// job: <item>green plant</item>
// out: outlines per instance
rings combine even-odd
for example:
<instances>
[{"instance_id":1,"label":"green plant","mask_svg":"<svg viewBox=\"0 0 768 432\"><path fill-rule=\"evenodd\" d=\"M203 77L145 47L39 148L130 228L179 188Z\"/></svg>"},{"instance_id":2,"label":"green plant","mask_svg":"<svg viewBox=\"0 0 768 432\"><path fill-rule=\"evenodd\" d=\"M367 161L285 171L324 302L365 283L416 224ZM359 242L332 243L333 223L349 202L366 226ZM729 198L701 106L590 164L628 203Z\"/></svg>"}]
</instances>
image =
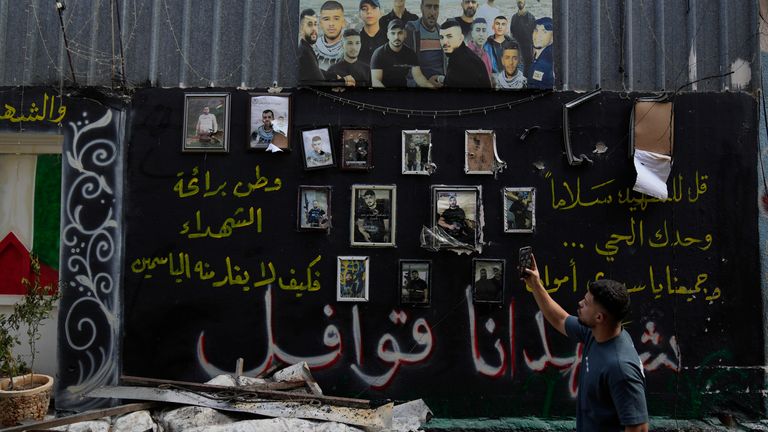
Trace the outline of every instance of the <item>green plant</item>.
<instances>
[{"instance_id":1,"label":"green plant","mask_svg":"<svg viewBox=\"0 0 768 432\"><path fill-rule=\"evenodd\" d=\"M0 378L5 376L12 377L16 375L18 362L18 358L13 356L13 351L14 347L20 344L17 334L19 327L17 314L0 315Z\"/></svg>"},{"instance_id":2,"label":"green plant","mask_svg":"<svg viewBox=\"0 0 768 432\"><path fill-rule=\"evenodd\" d=\"M19 302L14 305L13 312L9 315L0 316L0 375L6 375L10 378L9 391L14 389L13 377L18 376L27 369L34 375L34 366L37 353L37 343L41 337L40 326L43 320L49 316L59 298L59 294L54 284L42 285L40 281L40 267L39 258L33 254L31 258L30 267L33 275L32 279L22 278L21 282L26 288L26 293ZM28 367L20 357L14 357L13 348L22 344L18 336L20 328L25 328L26 338L26 343L29 349L30 361Z\"/></svg>"}]
</instances>

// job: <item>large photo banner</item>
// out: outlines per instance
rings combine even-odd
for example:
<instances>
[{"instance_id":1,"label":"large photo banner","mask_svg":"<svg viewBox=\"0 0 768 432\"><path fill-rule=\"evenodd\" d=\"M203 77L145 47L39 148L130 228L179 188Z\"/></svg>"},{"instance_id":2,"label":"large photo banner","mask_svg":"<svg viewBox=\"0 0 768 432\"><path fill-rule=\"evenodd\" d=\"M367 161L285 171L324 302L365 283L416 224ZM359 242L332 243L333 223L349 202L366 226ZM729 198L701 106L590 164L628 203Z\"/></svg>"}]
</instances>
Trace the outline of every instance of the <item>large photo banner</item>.
<instances>
[{"instance_id":1,"label":"large photo banner","mask_svg":"<svg viewBox=\"0 0 768 432\"><path fill-rule=\"evenodd\" d=\"M550 89L554 87L553 43L555 30L552 15L552 0L300 0L298 47L300 84L314 86L457 88L519 89L530 88Z\"/></svg>"}]
</instances>

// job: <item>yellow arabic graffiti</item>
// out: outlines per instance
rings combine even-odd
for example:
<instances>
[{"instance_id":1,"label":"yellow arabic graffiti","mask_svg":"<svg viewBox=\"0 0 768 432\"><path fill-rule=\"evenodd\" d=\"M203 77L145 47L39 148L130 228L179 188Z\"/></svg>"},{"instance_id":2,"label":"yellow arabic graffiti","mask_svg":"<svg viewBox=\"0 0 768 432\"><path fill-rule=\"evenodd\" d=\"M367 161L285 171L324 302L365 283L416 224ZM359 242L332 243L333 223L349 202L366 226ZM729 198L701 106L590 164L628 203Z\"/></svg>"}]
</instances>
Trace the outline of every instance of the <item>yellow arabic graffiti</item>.
<instances>
[{"instance_id":1,"label":"yellow arabic graffiti","mask_svg":"<svg viewBox=\"0 0 768 432\"><path fill-rule=\"evenodd\" d=\"M32 102L29 107L27 116L23 115L17 116L17 109L8 103L4 104L5 112L0 116L0 120L6 120L12 123L29 122L36 122L47 121L53 123L60 123L65 117L67 109L61 96L58 97L59 101L59 106L56 110L57 117L54 117L54 110L56 106L56 96L50 96L45 92L41 109L36 102Z\"/></svg>"},{"instance_id":2,"label":"yellow arabic graffiti","mask_svg":"<svg viewBox=\"0 0 768 432\"><path fill-rule=\"evenodd\" d=\"M210 226L206 226L203 231L200 209L195 212L194 225L195 231L190 232L190 221L187 221L182 224L182 228L179 232L180 235L186 235L189 239L206 238L223 238L230 237L233 233L235 228L240 228L256 224L256 229L257 233L262 233L262 208L256 209L252 206L247 209L247 217L242 217L246 212L245 208L240 207L234 212L233 217L226 218L219 228L212 230Z\"/></svg>"},{"instance_id":3,"label":"yellow arabic graffiti","mask_svg":"<svg viewBox=\"0 0 768 432\"><path fill-rule=\"evenodd\" d=\"M159 267L167 267L167 273L177 284L195 279L201 281L211 281L211 287L240 286L244 291L268 285L277 281L279 287L283 290L293 292L296 297L300 297L306 292L320 291L321 286L319 279L321 272L312 268L321 261L323 256L319 255L310 262L305 270L306 280L299 281L294 277L286 278L287 282L281 277L277 276L273 262L260 262L260 276L251 277L251 272L237 264L227 255L224 260L226 270L219 272L212 270L210 263L200 260L195 261L193 266L189 254L185 252L170 253L166 256L136 258L131 264L131 271L135 274L142 274L144 279L150 279L156 276L161 277L167 274ZM296 273L296 269L290 268L288 273L293 277ZM157 269L162 271L162 275L153 273Z\"/></svg>"},{"instance_id":4,"label":"yellow arabic graffiti","mask_svg":"<svg viewBox=\"0 0 768 432\"><path fill-rule=\"evenodd\" d=\"M698 238L686 236L681 237L680 230L675 230L672 237L670 236L666 219L660 228L646 238L644 231L644 220L636 222L635 218L631 216L629 229L627 234L611 234L609 239L601 247L597 242L595 245L595 250L599 256L612 257L618 253L622 243L627 246L632 246L636 244L639 246L647 245L652 248L673 247L685 247L694 246L702 251L706 251L710 249L713 243L713 236L708 233L703 238Z\"/></svg>"},{"instance_id":5,"label":"yellow arabic graffiti","mask_svg":"<svg viewBox=\"0 0 768 432\"><path fill-rule=\"evenodd\" d=\"M264 193L281 190L282 182L280 178L274 178L271 186L267 186L269 179L261 175L260 166L255 166L255 181L251 183L247 182L239 181L231 189L227 189L228 182L224 181L214 188L211 187L211 175L210 171L206 170L203 176L202 183L202 197L205 198L215 196L225 196L229 193L239 198L247 197L255 191L263 188ZM178 180L173 187L173 191L177 193L179 198L184 198L196 196L201 193L201 179L198 177L200 173L199 167L195 166L192 170L190 178L187 178L184 171L178 172L176 176Z\"/></svg>"},{"instance_id":6,"label":"yellow arabic graffiti","mask_svg":"<svg viewBox=\"0 0 768 432\"><path fill-rule=\"evenodd\" d=\"M720 287L707 287L703 285L709 280L709 273L700 273L696 275L696 281L691 288L685 286L682 281L686 278L681 278L673 274L670 266L666 264L662 279L657 278L653 265L649 265L649 280L638 283L627 283L628 293L635 294L648 290L655 300L662 298L663 294L687 296L686 301L691 302L697 298L701 298L711 304L722 296ZM569 270L564 272L562 277L555 277L550 285L550 266L544 263L542 283L550 294L556 293L564 286L572 287L573 292L577 292L579 288L577 278L577 266L574 259L569 259ZM591 280L597 280L605 276L605 272L598 271ZM525 288L529 292L533 292L526 284ZM586 284L582 288L586 292Z\"/></svg>"},{"instance_id":7,"label":"yellow arabic graffiti","mask_svg":"<svg viewBox=\"0 0 768 432\"><path fill-rule=\"evenodd\" d=\"M596 205L605 205L615 203L622 205L629 205L631 209L638 208L645 210L649 203L672 202L678 203L685 199L682 192L686 189L683 185L684 177L681 173L672 178L672 192L666 200L662 200L633 191L628 187L623 190L617 190L615 197L611 191L601 193L600 189L604 188L614 183L616 179L611 179L599 184L590 187L582 193L581 177L577 176L575 186L571 186L566 180L561 183L562 189L556 190L556 181L551 172L547 172L545 178L550 178L551 204L553 209L562 211L580 207L590 207ZM707 183L708 175L700 175L697 169L694 176L693 184L687 187L687 202L692 203L697 202L701 195L705 194L708 189ZM564 190L565 195L557 195Z\"/></svg>"}]
</instances>

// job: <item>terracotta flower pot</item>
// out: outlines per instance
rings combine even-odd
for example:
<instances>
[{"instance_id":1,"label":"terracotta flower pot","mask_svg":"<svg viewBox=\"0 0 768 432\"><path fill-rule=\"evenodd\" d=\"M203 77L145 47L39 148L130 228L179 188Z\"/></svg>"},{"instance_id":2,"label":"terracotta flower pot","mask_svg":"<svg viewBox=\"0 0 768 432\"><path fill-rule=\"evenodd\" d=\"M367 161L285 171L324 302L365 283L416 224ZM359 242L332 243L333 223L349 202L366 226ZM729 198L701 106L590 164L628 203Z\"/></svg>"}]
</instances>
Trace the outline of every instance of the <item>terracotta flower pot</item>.
<instances>
[{"instance_id":1,"label":"terracotta flower pot","mask_svg":"<svg viewBox=\"0 0 768 432\"><path fill-rule=\"evenodd\" d=\"M8 390L10 379L6 378L0 379L0 426L13 426L24 420L42 420L47 414L54 380L51 376L40 374L13 377L14 386L20 390Z\"/></svg>"}]
</instances>

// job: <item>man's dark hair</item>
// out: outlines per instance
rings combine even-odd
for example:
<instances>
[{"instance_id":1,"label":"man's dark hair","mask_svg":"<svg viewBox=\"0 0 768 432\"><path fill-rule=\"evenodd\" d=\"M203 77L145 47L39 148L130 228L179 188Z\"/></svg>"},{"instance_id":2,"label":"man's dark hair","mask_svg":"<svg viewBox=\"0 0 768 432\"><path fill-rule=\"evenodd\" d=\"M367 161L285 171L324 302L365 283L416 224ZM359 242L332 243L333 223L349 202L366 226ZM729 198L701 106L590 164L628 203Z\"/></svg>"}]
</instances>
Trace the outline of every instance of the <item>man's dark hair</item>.
<instances>
[{"instance_id":1,"label":"man's dark hair","mask_svg":"<svg viewBox=\"0 0 768 432\"><path fill-rule=\"evenodd\" d=\"M453 27L457 27L455 26L461 27L459 23L456 19L450 18L449 17L440 27L440 29L443 30Z\"/></svg>"},{"instance_id":2,"label":"man's dark hair","mask_svg":"<svg viewBox=\"0 0 768 432\"><path fill-rule=\"evenodd\" d=\"M343 34L342 34L344 38L351 36L360 36L360 32L354 29L350 28L344 30Z\"/></svg>"},{"instance_id":3,"label":"man's dark hair","mask_svg":"<svg viewBox=\"0 0 768 432\"><path fill-rule=\"evenodd\" d=\"M369 190L365 190L363 194L364 198L366 196L374 196L375 198L375 192L373 190L367 189Z\"/></svg>"},{"instance_id":4,"label":"man's dark hair","mask_svg":"<svg viewBox=\"0 0 768 432\"><path fill-rule=\"evenodd\" d=\"M262 114L270 113L274 118L274 113L271 109L267 109L263 111Z\"/></svg>"},{"instance_id":5,"label":"man's dark hair","mask_svg":"<svg viewBox=\"0 0 768 432\"><path fill-rule=\"evenodd\" d=\"M517 42L513 40L504 40L506 41L502 42L501 47L502 52L505 50L518 50L519 52L519 46Z\"/></svg>"},{"instance_id":6,"label":"man's dark hair","mask_svg":"<svg viewBox=\"0 0 768 432\"><path fill-rule=\"evenodd\" d=\"M329 0L325 2L322 4L320 11L333 10L344 10L342 4L335 0Z\"/></svg>"},{"instance_id":7,"label":"man's dark hair","mask_svg":"<svg viewBox=\"0 0 768 432\"><path fill-rule=\"evenodd\" d=\"M484 17L474 18L472 25L479 24L477 23L487 24L487 22Z\"/></svg>"},{"instance_id":8,"label":"man's dark hair","mask_svg":"<svg viewBox=\"0 0 768 432\"><path fill-rule=\"evenodd\" d=\"M619 323L623 321L629 313L630 309L630 299L629 294L624 284L610 279L601 279L591 282L588 286L588 291L592 294L594 301L601 305L614 320Z\"/></svg>"},{"instance_id":9,"label":"man's dark hair","mask_svg":"<svg viewBox=\"0 0 768 432\"><path fill-rule=\"evenodd\" d=\"M310 16L316 16L316 12L313 9L309 8L308 9L304 9L300 14L300 22L302 22L305 17Z\"/></svg>"},{"instance_id":10,"label":"man's dark hair","mask_svg":"<svg viewBox=\"0 0 768 432\"><path fill-rule=\"evenodd\" d=\"M499 15L494 18L494 21L498 19L502 19L508 21L508 18L507 17L503 15Z\"/></svg>"}]
</instances>

